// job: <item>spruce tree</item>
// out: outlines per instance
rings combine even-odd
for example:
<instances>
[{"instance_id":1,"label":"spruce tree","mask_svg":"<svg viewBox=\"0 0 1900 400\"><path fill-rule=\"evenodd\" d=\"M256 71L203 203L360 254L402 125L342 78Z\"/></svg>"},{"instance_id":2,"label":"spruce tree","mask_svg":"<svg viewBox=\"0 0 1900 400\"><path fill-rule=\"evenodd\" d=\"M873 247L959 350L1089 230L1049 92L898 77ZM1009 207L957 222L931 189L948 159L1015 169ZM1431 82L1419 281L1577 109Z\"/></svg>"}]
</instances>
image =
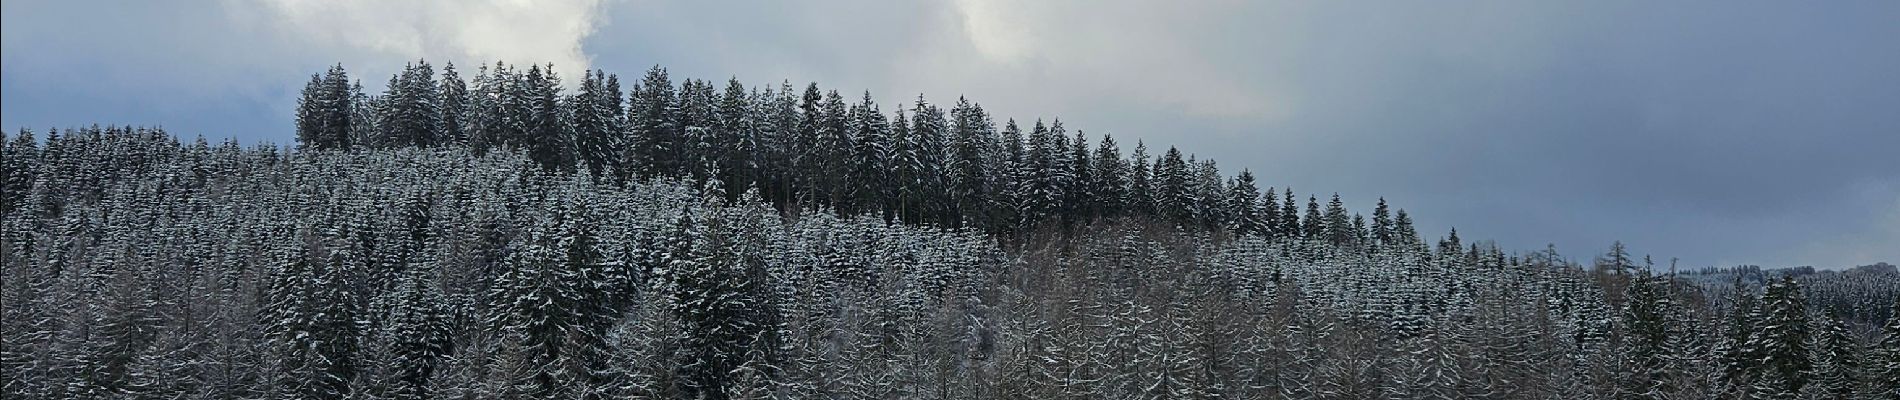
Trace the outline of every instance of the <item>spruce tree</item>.
<instances>
[{"instance_id":1,"label":"spruce tree","mask_svg":"<svg viewBox=\"0 0 1900 400\"><path fill-rule=\"evenodd\" d=\"M1760 358L1763 378L1756 387L1770 386L1778 392L1797 393L1806 385L1808 371L1812 364L1808 346L1811 332L1805 305L1806 301L1797 282L1790 276L1784 276L1769 285L1762 298L1762 306L1757 329L1751 338L1750 347L1756 350Z\"/></svg>"},{"instance_id":2,"label":"spruce tree","mask_svg":"<svg viewBox=\"0 0 1900 400\"><path fill-rule=\"evenodd\" d=\"M1804 388L1803 393L1811 393L1821 398L1842 399L1852 398L1857 393L1861 363L1861 352L1858 344L1846 324L1829 313L1824 313L1814 320L1813 333L1809 346L1812 362L1807 381L1808 385Z\"/></svg>"},{"instance_id":3,"label":"spruce tree","mask_svg":"<svg viewBox=\"0 0 1900 400\"><path fill-rule=\"evenodd\" d=\"M1422 242L1413 224L1412 220L1405 210L1401 209L1396 212L1394 224L1394 237L1401 242L1418 248L1422 251Z\"/></svg>"},{"instance_id":4,"label":"spruce tree","mask_svg":"<svg viewBox=\"0 0 1900 400\"><path fill-rule=\"evenodd\" d=\"M1259 213L1260 209L1258 202L1261 195L1250 170L1243 169L1233 180L1227 195L1227 205L1231 208L1232 222L1228 228L1239 235L1255 235L1265 233L1266 219Z\"/></svg>"},{"instance_id":5,"label":"spruce tree","mask_svg":"<svg viewBox=\"0 0 1900 400\"><path fill-rule=\"evenodd\" d=\"M573 117L572 124L575 149L581 167L594 174L603 175L624 167L619 164L620 146L617 142L623 135L620 123L622 109L618 88L610 88L608 83L618 78L597 70L584 75L579 90L567 103L571 109L567 112Z\"/></svg>"},{"instance_id":6,"label":"spruce tree","mask_svg":"<svg viewBox=\"0 0 1900 400\"><path fill-rule=\"evenodd\" d=\"M1136 148L1128 158L1129 176L1126 190L1128 194L1127 206L1130 214L1143 216L1154 215L1155 211L1155 203L1152 174L1146 145L1138 139Z\"/></svg>"},{"instance_id":7,"label":"spruce tree","mask_svg":"<svg viewBox=\"0 0 1900 400\"><path fill-rule=\"evenodd\" d=\"M1391 217L1389 208L1385 199L1381 197L1378 202L1373 215L1371 229L1373 237L1379 245L1388 246L1393 244L1393 222Z\"/></svg>"},{"instance_id":8,"label":"spruce tree","mask_svg":"<svg viewBox=\"0 0 1900 400\"><path fill-rule=\"evenodd\" d=\"M432 67L424 60L413 64L406 64L402 71L391 77L382 96L382 107L378 109L378 137L373 142L380 147L425 147L435 145L438 141L435 136L440 127L441 112L438 102L441 96L435 80Z\"/></svg>"},{"instance_id":9,"label":"spruce tree","mask_svg":"<svg viewBox=\"0 0 1900 400\"><path fill-rule=\"evenodd\" d=\"M279 397L314 399L341 399L353 393L351 385L357 374L358 327L354 299L350 296L343 279L343 260L339 254L314 265L300 255L294 257L275 273L270 289L271 301L267 331L278 354L278 379L275 385Z\"/></svg>"},{"instance_id":10,"label":"spruce tree","mask_svg":"<svg viewBox=\"0 0 1900 400\"><path fill-rule=\"evenodd\" d=\"M684 238L670 266L672 314L678 317L684 329L684 351L687 358L678 368L687 397L722 399L737 379L735 372L745 361L768 326L762 315L776 307L768 302L759 271L763 268L757 252L761 250L756 227L726 214L697 221L686 219L679 224Z\"/></svg>"},{"instance_id":11,"label":"spruce tree","mask_svg":"<svg viewBox=\"0 0 1900 400\"><path fill-rule=\"evenodd\" d=\"M1088 221L1100 215L1098 197L1104 195L1099 187L1091 185L1097 182L1096 173L1092 165L1094 160L1088 148L1089 143L1083 132L1078 130L1070 143L1070 150L1067 158L1069 163L1065 168L1069 171L1064 203L1067 205L1069 217L1072 221Z\"/></svg>"},{"instance_id":12,"label":"spruce tree","mask_svg":"<svg viewBox=\"0 0 1900 400\"><path fill-rule=\"evenodd\" d=\"M451 350L452 340L451 312L445 298L435 282L435 270L430 262L411 268L398 285L399 304L390 314L384 337L392 343L392 365L388 366L393 372L386 396L393 399L424 399L433 398L429 391L431 380Z\"/></svg>"},{"instance_id":13,"label":"spruce tree","mask_svg":"<svg viewBox=\"0 0 1900 400\"><path fill-rule=\"evenodd\" d=\"M718 122L715 129L715 138L709 157L716 161L719 171L718 179L727 185L724 191L729 195L736 195L753 186L761 179L758 170L764 161L760 156L761 139L758 135L757 122L754 115L752 100L743 84L734 78L729 80L717 108Z\"/></svg>"},{"instance_id":14,"label":"spruce tree","mask_svg":"<svg viewBox=\"0 0 1900 400\"><path fill-rule=\"evenodd\" d=\"M1869 381L1867 390L1877 398L1884 399L1900 399L1900 297L1896 297L1890 309L1889 316L1881 329L1881 337L1872 350L1873 357L1868 363L1868 372L1863 375Z\"/></svg>"},{"instance_id":15,"label":"spruce tree","mask_svg":"<svg viewBox=\"0 0 1900 400\"><path fill-rule=\"evenodd\" d=\"M1171 146L1168 151L1157 161L1153 174L1156 211L1163 218L1172 222L1181 223L1191 219L1192 202L1188 191L1189 175L1188 166L1181 152Z\"/></svg>"},{"instance_id":16,"label":"spruce tree","mask_svg":"<svg viewBox=\"0 0 1900 400\"><path fill-rule=\"evenodd\" d=\"M676 120L681 128L682 147L678 157L683 169L682 174L697 181L705 181L713 177L714 170L718 167L715 148L720 140L716 131L718 123L717 111L718 95L710 82L696 79L688 79L681 83Z\"/></svg>"},{"instance_id":17,"label":"spruce tree","mask_svg":"<svg viewBox=\"0 0 1900 400\"><path fill-rule=\"evenodd\" d=\"M1279 226L1277 230L1282 237L1296 239L1303 237L1302 226L1300 219L1299 210L1296 196L1290 187L1285 189L1284 202L1279 209L1278 220Z\"/></svg>"},{"instance_id":18,"label":"spruce tree","mask_svg":"<svg viewBox=\"0 0 1900 400\"><path fill-rule=\"evenodd\" d=\"M950 161L956 166L952 178L954 188L949 197L953 201L952 212L970 220L982 223L987 226L992 214L989 206L997 196L998 189L994 184L999 180L993 167L998 164L991 159L997 152L996 133L994 125L982 107L960 97L951 112L951 145L954 149L954 158Z\"/></svg>"},{"instance_id":19,"label":"spruce tree","mask_svg":"<svg viewBox=\"0 0 1900 400\"><path fill-rule=\"evenodd\" d=\"M1099 215L1113 217L1122 215L1131 196L1127 189L1128 169L1124 162L1118 146L1111 135L1104 134L1095 152L1093 161L1094 179L1088 186L1098 192L1094 197L1096 210Z\"/></svg>"},{"instance_id":20,"label":"spruce tree","mask_svg":"<svg viewBox=\"0 0 1900 400\"><path fill-rule=\"evenodd\" d=\"M1329 240L1331 232L1327 230L1328 222L1323 215L1316 197L1309 196L1304 216L1302 218L1300 231L1305 235L1305 238L1313 240Z\"/></svg>"},{"instance_id":21,"label":"spruce tree","mask_svg":"<svg viewBox=\"0 0 1900 400\"><path fill-rule=\"evenodd\" d=\"M444 66L437 90L439 97L437 101L439 115L437 129L434 135L438 144L457 146L468 145L468 120L470 95L468 87L451 62Z\"/></svg>"},{"instance_id":22,"label":"spruce tree","mask_svg":"<svg viewBox=\"0 0 1900 400\"><path fill-rule=\"evenodd\" d=\"M675 174L681 170L677 157L682 150L683 134L676 118L677 99L673 85L666 70L656 66L648 71L643 80L633 91L627 114L631 128L630 143L626 150L630 153L620 158L631 166L627 169L642 178Z\"/></svg>"},{"instance_id":23,"label":"spruce tree","mask_svg":"<svg viewBox=\"0 0 1900 400\"><path fill-rule=\"evenodd\" d=\"M1324 227L1326 239L1335 245L1344 245L1350 243L1356 235L1352 226L1349 217L1338 194L1334 193L1327 205L1324 212Z\"/></svg>"},{"instance_id":24,"label":"spruce tree","mask_svg":"<svg viewBox=\"0 0 1900 400\"><path fill-rule=\"evenodd\" d=\"M7 215L24 203L38 175L36 166L40 164L40 152L38 142L31 130L22 128L17 134L4 144L4 153L0 153L0 215Z\"/></svg>"},{"instance_id":25,"label":"spruce tree","mask_svg":"<svg viewBox=\"0 0 1900 400\"><path fill-rule=\"evenodd\" d=\"M1750 340L1757 327L1756 319L1759 315L1759 300L1745 284L1740 274L1736 274L1733 280L1727 306L1727 313L1723 320L1724 333L1719 354L1722 366L1720 381L1740 387L1746 387L1752 383L1759 370L1760 359Z\"/></svg>"},{"instance_id":26,"label":"spruce tree","mask_svg":"<svg viewBox=\"0 0 1900 400\"><path fill-rule=\"evenodd\" d=\"M340 64L332 67L322 75L314 75L304 89L297 108L297 139L304 147L321 150L333 149L346 151L352 148L350 133L354 130L352 123L356 120L351 116L358 108L357 90L353 90L348 75Z\"/></svg>"},{"instance_id":27,"label":"spruce tree","mask_svg":"<svg viewBox=\"0 0 1900 400\"><path fill-rule=\"evenodd\" d=\"M1259 200L1256 213L1261 217L1261 233L1270 239L1276 239L1284 236L1281 230L1281 223L1279 211L1280 206L1279 195L1275 188L1269 187L1263 192L1263 197Z\"/></svg>"},{"instance_id":28,"label":"spruce tree","mask_svg":"<svg viewBox=\"0 0 1900 400\"><path fill-rule=\"evenodd\" d=\"M893 146L889 122L872 98L869 92L865 92L861 101L853 107L851 125L855 131L851 157L850 186L855 187L857 198L853 202L860 211L884 213L890 209L890 202L895 198L891 192L890 159Z\"/></svg>"},{"instance_id":29,"label":"spruce tree","mask_svg":"<svg viewBox=\"0 0 1900 400\"><path fill-rule=\"evenodd\" d=\"M855 193L846 179L852 167L850 155L855 147L849 125L850 118L843 98L835 91L828 91L819 110L822 114L818 119L818 128L811 152L815 160L810 164L812 189L820 205L833 209L846 208Z\"/></svg>"},{"instance_id":30,"label":"spruce tree","mask_svg":"<svg viewBox=\"0 0 1900 400\"><path fill-rule=\"evenodd\" d=\"M1671 348L1673 334L1668 315L1675 312L1673 298L1667 291L1667 277L1654 277L1644 270L1627 288L1627 300L1622 315L1627 359L1629 363L1621 368L1629 375L1622 380L1628 393L1646 398L1664 397L1671 389L1668 385L1674 381L1673 372L1681 367L1674 353L1677 349Z\"/></svg>"}]
</instances>

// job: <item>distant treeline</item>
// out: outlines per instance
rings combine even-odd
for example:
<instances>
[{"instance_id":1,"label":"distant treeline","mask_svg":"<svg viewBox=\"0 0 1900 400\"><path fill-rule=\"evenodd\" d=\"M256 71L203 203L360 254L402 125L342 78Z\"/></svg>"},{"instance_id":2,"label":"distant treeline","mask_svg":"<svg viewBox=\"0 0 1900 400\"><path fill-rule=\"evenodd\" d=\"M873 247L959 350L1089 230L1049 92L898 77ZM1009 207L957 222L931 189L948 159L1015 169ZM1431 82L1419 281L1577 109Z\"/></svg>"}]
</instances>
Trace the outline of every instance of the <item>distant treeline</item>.
<instances>
[{"instance_id":1,"label":"distant treeline","mask_svg":"<svg viewBox=\"0 0 1900 400\"><path fill-rule=\"evenodd\" d=\"M712 82L688 79L676 86L664 69L655 67L623 94L619 77L596 70L583 75L577 91L564 93L561 78L545 67L484 66L466 83L451 64L438 76L427 62L418 62L391 77L382 95L367 95L340 65L310 79L297 110L297 138L305 149L346 151L359 148L439 147L468 148L480 155L498 149L521 151L542 168L553 171L583 171L616 183L658 176L720 182L729 197L757 187L762 197L785 210L820 209L949 227L969 226L990 232L1011 232L1046 222L1074 223L1129 215L1152 216L1184 225L1279 237L1318 237L1338 244L1395 241L1422 243L1403 209L1393 213L1382 203L1370 218L1348 212L1336 194L1328 202L1308 195L1303 209L1293 190L1261 190L1250 170L1225 178L1211 159L1199 160L1172 147L1156 157L1140 142L1126 157L1113 137L1103 134L1095 144L1079 130L1071 134L1060 120L1022 125L1012 119L999 122L978 104L961 98L947 110L920 97L906 110L903 104L886 113L868 92L855 102L810 83L801 92L789 83L749 88L734 78L720 91Z\"/></svg>"}]
</instances>

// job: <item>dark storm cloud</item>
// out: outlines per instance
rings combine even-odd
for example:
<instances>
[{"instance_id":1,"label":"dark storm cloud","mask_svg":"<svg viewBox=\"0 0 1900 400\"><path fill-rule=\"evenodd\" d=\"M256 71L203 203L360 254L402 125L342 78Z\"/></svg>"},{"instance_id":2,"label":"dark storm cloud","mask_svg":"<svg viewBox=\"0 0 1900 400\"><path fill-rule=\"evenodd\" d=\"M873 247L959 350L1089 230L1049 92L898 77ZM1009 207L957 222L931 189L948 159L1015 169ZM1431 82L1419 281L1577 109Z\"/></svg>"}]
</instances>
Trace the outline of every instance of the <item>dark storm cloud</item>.
<instances>
[{"instance_id":1,"label":"dark storm cloud","mask_svg":"<svg viewBox=\"0 0 1900 400\"><path fill-rule=\"evenodd\" d=\"M1761 2L1549 4L1524 2L1347 4L1312 2L961 2L939 3L854 2L813 4L630 1L572 7L551 20L592 22L558 35L515 43L507 35L471 37L457 32L495 30L477 13L439 18L394 18L363 10L213 3L159 10L97 10L84 4L7 2L5 12L4 127L106 122L159 123L183 132L288 141L291 97L305 75L330 62L344 61L376 83L393 65L414 57L548 57L632 76L658 63L680 76L719 80L734 76L750 84L814 81L852 95L870 89L888 110L923 93L938 104L966 95L1002 117L1029 120L1060 116L1071 129L1113 134L1130 149L1135 139L1216 158L1225 171L1251 168L1272 186L1290 185L1303 194L1339 192L1361 210L1381 195L1408 209L1435 234L1456 225L1464 237L1495 238L1508 248L1530 249L1551 241L1573 256L1586 256L1621 238L1636 250L1696 266L1746 263L1834 267L1900 258L1900 172L1893 151L1900 145L1900 28L1900 3L1831 2L1821 6ZM581 55L510 50L578 47ZM75 31L73 20L98 20Z\"/></svg>"}]
</instances>

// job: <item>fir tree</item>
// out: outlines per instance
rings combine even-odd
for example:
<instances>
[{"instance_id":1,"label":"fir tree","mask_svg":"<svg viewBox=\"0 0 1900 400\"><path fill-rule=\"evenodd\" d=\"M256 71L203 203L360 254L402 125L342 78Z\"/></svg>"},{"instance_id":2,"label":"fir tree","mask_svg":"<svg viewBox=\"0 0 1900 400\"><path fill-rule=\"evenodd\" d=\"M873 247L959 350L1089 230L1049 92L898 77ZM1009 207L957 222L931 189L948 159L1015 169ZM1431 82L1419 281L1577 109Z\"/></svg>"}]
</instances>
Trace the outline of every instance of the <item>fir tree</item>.
<instances>
[{"instance_id":1,"label":"fir tree","mask_svg":"<svg viewBox=\"0 0 1900 400\"><path fill-rule=\"evenodd\" d=\"M567 101L573 118L572 125L576 151L580 165L591 173L603 175L624 167L619 164L619 151L621 147L617 141L624 137L620 123L622 119L621 94L617 86L617 78L598 70L584 75L578 92Z\"/></svg>"},{"instance_id":2,"label":"fir tree","mask_svg":"<svg viewBox=\"0 0 1900 400\"><path fill-rule=\"evenodd\" d=\"M1227 203L1231 209L1233 217L1230 229L1239 235L1254 235L1266 233L1266 220L1260 212L1259 200L1260 192L1250 171L1243 169L1233 180L1227 195Z\"/></svg>"},{"instance_id":3,"label":"fir tree","mask_svg":"<svg viewBox=\"0 0 1900 400\"><path fill-rule=\"evenodd\" d=\"M522 124L525 128L521 142L529 157L540 165L544 170L557 171L572 171L574 167L575 153L573 133L570 129L568 110L575 106L564 105L559 95L560 89L559 79L550 65L545 68L533 65L524 77L523 87L526 108L524 115L528 119Z\"/></svg>"},{"instance_id":4,"label":"fir tree","mask_svg":"<svg viewBox=\"0 0 1900 400\"><path fill-rule=\"evenodd\" d=\"M1378 202L1373 215L1371 229L1371 234L1378 244L1384 246L1389 246L1394 244L1394 224L1391 217L1389 208L1385 199L1381 197Z\"/></svg>"},{"instance_id":5,"label":"fir tree","mask_svg":"<svg viewBox=\"0 0 1900 400\"><path fill-rule=\"evenodd\" d=\"M1351 225L1350 219L1338 194L1336 192L1327 204L1322 218L1326 239L1330 241L1335 245L1345 245L1352 242L1353 238L1357 235Z\"/></svg>"},{"instance_id":6,"label":"fir tree","mask_svg":"<svg viewBox=\"0 0 1900 400\"><path fill-rule=\"evenodd\" d=\"M1095 158L1091 167L1094 171L1094 180L1088 186L1098 192L1094 197L1096 210L1099 215L1112 217L1122 215L1131 196L1127 188L1130 171L1123 159L1119 148L1112 135L1104 134L1094 154Z\"/></svg>"},{"instance_id":7,"label":"fir tree","mask_svg":"<svg viewBox=\"0 0 1900 400\"><path fill-rule=\"evenodd\" d=\"M1807 380L1808 384L1803 390L1804 394L1811 393L1820 398L1843 399L1853 398L1857 391L1860 379L1861 359L1859 345L1852 336L1844 322L1826 313L1813 320L1811 343L1809 344L1811 364Z\"/></svg>"},{"instance_id":8,"label":"fir tree","mask_svg":"<svg viewBox=\"0 0 1900 400\"><path fill-rule=\"evenodd\" d=\"M339 64L332 67L323 75L314 75L304 89L297 108L297 139L303 146L318 150L332 149L348 151L353 145L350 134L354 120L351 116L359 106L355 103L359 100L343 67Z\"/></svg>"},{"instance_id":9,"label":"fir tree","mask_svg":"<svg viewBox=\"0 0 1900 400\"><path fill-rule=\"evenodd\" d=\"M1192 204L1188 189L1189 175L1188 166L1181 153L1178 149L1170 147L1168 151L1158 160L1153 171L1153 180L1156 210L1163 219L1177 222L1189 220Z\"/></svg>"},{"instance_id":10,"label":"fir tree","mask_svg":"<svg viewBox=\"0 0 1900 400\"><path fill-rule=\"evenodd\" d=\"M1321 212L1319 204L1316 197L1309 195L1305 213L1302 219L1300 231L1305 235L1304 237L1311 240L1330 240L1330 233L1327 229L1328 223Z\"/></svg>"},{"instance_id":11,"label":"fir tree","mask_svg":"<svg viewBox=\"0 0 1900 400\"><path fill-rule=\"evenodd\" d=\"M858 198L853 201L861 211L885 212L890 209L889 201L895 197L889 190L891 186L890 174L890 160L893 144L889 132L889 123L867 91L859 104L854 105L851 126L855 129L851 161L850 185L855 188Z\"/></svg>"},{"instance_id":12,"label":"fir tree","mask_svg":"<svg viewBox=\"0 0 1900 400\"><path fill-rule=\"evenodd\" d=\"M655 66L649 70L641 83L634 88L627 115L631 126L630 143L627 148L629 153L620 159L632 165L627 169L644 179L664 174L670 175L681 171L678 158L682 150L683 134L676 118L677 100L673 85L665 69Z\"/></svg>"},{"instance_id":13,"label":"fir tree","mask_svg":"<svg viewBox=\"0 0 1900 400\"><path fill-rule=\"evenodd\" d=\"M1279 225L1277 230L1282 237L1297 239L1303 237L1302 224L1300 218L1297 198L1290 187L1285 189L1284 204L1279 208L1279 213L1277 218Z\"/></svg>"},{"instance_id":14,"label":"fir tree","mask_svg":"<svg viewBox=\"0 0 1900 400\"><path fill-rule=\"evenodd\" d=\"M1881 329L1881 338L1872 350L1873 358L1867 363L1869 372L1862 376L1868 378L1868 390L1875 398L1888 399L1900 399L1900 296L1893 300L1888 319Z\"/></svg>"},{"instance_id":15,"label":"fir tree","mask_svg":"<svg viewBox=\"0 0 1900 400\"><path fill-rule=\"evenodd\" d=\"M769 327L760 315L773 309L763 294L765 283L759 281L758 271L763 268L756 252L760 250L756 231L729 216L719 216L700 221L687 220L681 223L685 240L670 268L672 313L678 317L685 330L685 349L688 359L679 367L687 397L723 398L738 377L733 372L742 365L762 333Z\"/></svg>"},{"instance_id":16,"label":"fir tree","mask_svg":"<svg viewBox=\"0 0 1900 400\"><path fill-rule=\"evenodd\" d=\"M470 95L468 87L451 62L444 66L437 90L439 97L437 103L439 112L437 129L434 135L438 143L457 146L464 146L468 144L468 120Z\"/></svg>"},{"instance_id":17,"label":"fir tree","mask_svg":"<svg viewBox=\"0 0 1900 400\"><path fill-rule=\"evenodd\" d=\"M1155 202L1152 177L1147 149L1144 142L1138 140L1136 148L1128 158L1129 176L1126 190L1128 194L1127 207L1131 215L1146 216L1155 215Z\"/></svg>"},{"instance_id":18,"label":"fir tree","mask_svg":"<svg viewBox=\"0 0 1900 400\"><path fill-rule=\"evenodd\" d=\"M1756 350L1760 358L1763 378L1756 387L1761 389L1765 385L1779 392L1798 393L1807 382L1807 373L1812 364L1808 348L1810 332L1804 297L1799 286L1791 276L1785 276L1769 285L1763 296L1758 328L1750 339L1750 347Z\"/></svg>"},{"instance_id":19,"label":"fir tree","mask_svg":"<svg viewBox=\"0 0 1900 400\"><path fill-rule=\"evenodd\" d=\"M391 312L385 337L393 343L393 358L390 368L394 373L386 397L396 399L421 399L432 398L429 390L432 379L451 349L451 314L441 290L435 285L434 268L415 267L402 277L397 294L400 299L398 307Z\"/></svg>"}]
</instances>

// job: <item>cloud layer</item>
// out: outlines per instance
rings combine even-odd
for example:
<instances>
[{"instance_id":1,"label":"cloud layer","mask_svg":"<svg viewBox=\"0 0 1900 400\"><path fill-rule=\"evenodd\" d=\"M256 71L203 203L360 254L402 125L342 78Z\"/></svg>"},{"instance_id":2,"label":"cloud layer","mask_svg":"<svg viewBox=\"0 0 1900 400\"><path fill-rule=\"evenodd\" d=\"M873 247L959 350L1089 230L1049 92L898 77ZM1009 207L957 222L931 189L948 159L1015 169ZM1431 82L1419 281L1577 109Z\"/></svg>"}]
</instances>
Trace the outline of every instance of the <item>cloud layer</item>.
<instances>
[{"instance_id":1,"label":"cloud layer","mask_svg":"<svg viewBox=\"0 0 1900 400\"><path fill-rule=\"evenodd\" d=\"M1639 251L1697 266L1738 264L1842 266L1900 259L1900 175L1892 150L1900 144L1900 50L1884 38L1900 37L1900 3L1839 1L1818 7L1770 2L1594 3L1460 2L1365 4L1306 2L997 1L736 3L635 0L532 3L510 1L328 2L278 0L104 5L81 2L4 2L4 126L65 126L95 122L164 124L177 131L283 142L290 137L289 112L298 83L327 64L343 62L372 89L405 60L553 62L566 77L593 66L630 76L658 63L676 76L763 83L816 81L849 94L868 89L886 104L913 101L920 92L939 104L966 95L1000 116L1026 120L1061 117L1070 128L1181 149L1220 160L1224 170L1251 169L1269 184L1324 194L1338 192L1362 209L1382 195L1414 212L1430 232L1451 228L1522 250L1551 242L1581 258L1620 238Z\"/></svg>"},{"instance_id":2,"label":"cloud layer","mask_svg":"<svg viewBox=\"0 0 1900 400\"><path fill-rule=\"evenodd\" d=\"M596 30L600 18L601 2L596 0L541 2L514 0L438 0L393 2L368 0L323 1L315 0L272 0L257 4L229 2L226 7L240 13L262 17L242 21L260 23L259 29L273 29L288 42L329 47L366 56L405 59L463 60L477 62L502 61L519 64L553 63L562 76L577 76L590 68L589 58L582 50L581 41Z\"/></svg>"}]
</instances>

